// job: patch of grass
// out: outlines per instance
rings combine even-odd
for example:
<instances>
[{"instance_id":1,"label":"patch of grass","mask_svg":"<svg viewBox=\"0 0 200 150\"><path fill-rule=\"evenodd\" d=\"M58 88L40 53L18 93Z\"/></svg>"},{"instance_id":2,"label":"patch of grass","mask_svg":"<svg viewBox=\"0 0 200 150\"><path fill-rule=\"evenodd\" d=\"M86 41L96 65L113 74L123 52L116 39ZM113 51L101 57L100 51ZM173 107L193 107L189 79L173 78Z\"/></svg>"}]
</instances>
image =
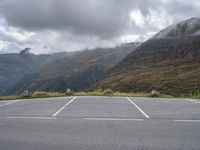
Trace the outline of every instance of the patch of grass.
<instances>
[{"instance_id":1,"label":"patch of grass","mask_svg":"<svg viewBox=\"0 0 200 150\"><path fill-rule=\"evenodd\" d=\"M31 96L31 98L41 98L54 97L61 97L66 95L64 93L52 92L51 92L38 91L34 92Z\"/></svg>"},{"instance_id":2,"label":"patch of grass","mask_svg":"<svg viewBox=\"0 0 200 150\"><path fill-rule=\"evenodd\" d=\"M18 96L0 96L0 100L9 100L18 99L22 99L24 97L22 96L16 95Z\"/></svg>"},{"instance_id":3,"label":"patch of grass","mask_svg":"<svg viewBox=\"0 0 200 150\"><path fill-rule=\"evenodd\" d=\"M98 89L98 90L93 91L89 92L75 92L67 96L112 96L129 97L147 97L164 98L174 98L173 96L169 95L161 94L159 93L158 95L154 96L150 95L152 94L141 92L135 93L131 93L113 92L113 91L109 89L103 90ZM33 95L27 96L18 95L14 96L0 96L0 100L7 100L24 99L40 98L57 97L63 97L67 95L65 94L67 93L50 92L37 91L32 94ZM200 98L200 94L187 94L189 95L184 95L178 97L189 98Z\"/></svg>"},{"instance_id":4,"label":"patch of grass","mask_svg":"<svg viewBox=\"0 0 200 150\"><path fill-rule=\"evenodd\" d=\"M65 93L52 92L48 92L47 95L49 97L64 97L65 95Z\"/></svg>"},{"instance_id":5,"label":"patch of grass","mask_svg":"<svg viewBox=\"0 0 200 150\"><path fill-rule=\"evenodd\" d=\"M147 96L149 97L160 98L174 98L174 96L170 95L162 94L158 94L153 96L151 95Z\"/></svg>"},{"instance_id":6,"label":"patch of grass","mask_svg":"<svg viewBox=\"0 0 200 150\"><path fill-rule=\"evenodd\" d=\"M34 92L31 96L34 97L40 97L38 98L42 97L40 98L44 97L47 97L47 92L39 91Z\"/></svg>"},{"instance_id":7,"label":"patch of grass","mask_svg":"<svg viewBox=\"0 0 200 150\"><path fill-rule=\"evenodd\" d=\"M197 92L192 92L185 94L179 95L182 97L187 98L200 99L200 91L195 91Z\"/></svg>"},{"instance_id":8,"label":"patch of grass","mask_svg":"<svg viewBox=\"0 0 200 150\"><path fill-rule=\"evenodd\" d=\"M96 90L95 91L85 92L76 92L72 94L75 96L105 96L104 91Z\"/></svg>"},{"instance_id":9,"label":"patch of grass","mask_svg":"<svg viewBox=\"0 0 200 150\"><path fill-rule=\"evenodd\" d=\"M22 99L26 99L41 98L56 97L61 97L65 96L65 93L51 92L35 91L37 92L35 92L31 95L27 96L19 95L5 96L0 96L0 100L9 100Z\"/></svg>"},{"instance_id":10,"label":"patch of grass","mask_svg":"<svg viewBox=\"0 0 200 150\"><path fill-rule=\"evenodd\" d=\"M74 95L72 96L89 96L88 92L76 92L72 94Z\"/></svg>"},{"instance_id":11,"label":"patch of grass","mask_svg":"<svg viewBox=\"0 0 200 150\"><path fill-rule=\"evenodd\" d=\"M139 92L141 93L137 92L139 93L129 93L117 92L113 92L112 90L106 89L108 90L97 90L90 92L76 92L72 95L77 96L113 96L128 97L152 97L149 93ZM155 97L160 98L173 98L173 96L169 95L161 94L159 94Z\"/></svg>"},{"instance_id":12,"label":"patch of grass","mask_svg":"<svg viewBox=\"0 0 200 150\"><path fill-rule=\"evenodd\" d=\"M140 92L136 93L126 93L116 92L112 95L116 96L129 97L146 97L149 95L146 93L141 93L143 92L139 93Z\"/></svg>"},{"instance_id":13,"label":"patch of grass","mask_svg":"<svg viewBox=\"0 0 200 150\"><path fill-rule=\"evenodd\" d=\"M103 94L106 96L111 96L115 93L110 89L107 89L103 91Z\"/></svg>"}]
</instances>

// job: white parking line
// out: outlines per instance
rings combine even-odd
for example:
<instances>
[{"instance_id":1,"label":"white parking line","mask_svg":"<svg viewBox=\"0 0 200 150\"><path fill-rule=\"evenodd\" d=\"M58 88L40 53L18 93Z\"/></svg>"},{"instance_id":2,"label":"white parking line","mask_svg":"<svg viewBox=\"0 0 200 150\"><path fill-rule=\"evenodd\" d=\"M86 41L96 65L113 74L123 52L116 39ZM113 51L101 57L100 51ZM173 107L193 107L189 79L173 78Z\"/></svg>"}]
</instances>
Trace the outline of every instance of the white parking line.
<instances>
[{"instance_id":1,"label":"white parking line","mask_svg":"<svg viewBox=\"0 0 200 150\"><path fill-rule=\"evenodd\" d=\"M9 102L2 105L0 105L0 107L1 107L11 104L21 101L23 100L13 100Z\"/></svg>"},{"instance_id":2,"label":"white parking line","mask_svg":"<svg viewBox=\"0 0 200 150\"><path fill-rule=\"evenodd\" d=\"M131 103L143 114L146 118L150 118L140 107L136 104L128 97L126 97L130 103Z\"/></svg>"},{"instance_id":3,"label":"white parking line","mask_svg":"<svg viewBox=\"0 0 200 150\"><path fill-rule=\"evenodd\" d=\"M188 101L194 102L195 103L199 103L200 105L200 101L198 101L190 99L185 99Z\"/></svg>"},{"instance_id":4,"label":"white parking line","mask_svg":"<svg viewBox=\"0 0 200 150\"><path fill-rule=\"evenodd\" d=\"M76 96L72 99L62 107L57 111L55 111L57 112L52 115L54 117L58 115L61 111L71 103L78 97Z\"/></svg>"},{"instance_id":5,"label":"white parking line","mask_svg":"<svg viewBox=\"0 0 200 150\"><path fill-rule=\"evenodd\" d=\"M200 120L173 120L176 122L196 122L200 123Z\"/></svg>"},{"instance_id":6,"label":"white parking line","mask_svg":"<svg viewBox=\"0 0 200 150\"><path fill-rule=\"evenodd\" d=\"M136 119L122 118L83 118L81 119L88 120L93 120L106 121L142 121L145 119Z\"/></svg>"}]
</instances>

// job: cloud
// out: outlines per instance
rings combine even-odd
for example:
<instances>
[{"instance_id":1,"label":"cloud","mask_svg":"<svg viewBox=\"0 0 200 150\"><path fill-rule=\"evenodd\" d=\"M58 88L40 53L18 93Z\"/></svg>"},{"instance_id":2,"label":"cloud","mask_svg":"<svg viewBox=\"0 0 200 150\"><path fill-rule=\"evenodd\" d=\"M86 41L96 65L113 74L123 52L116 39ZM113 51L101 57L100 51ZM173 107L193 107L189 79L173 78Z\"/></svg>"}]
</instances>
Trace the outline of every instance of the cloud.
<instances>
[{"instance_id":1,"label":"cloud","mask_svg":"<svg viewBox=\"0 0 200 150\"><path fill-rule=\"evenodd\" d=\"M77 34L95 35L101 37L111 37L117 34L120 34L127 25L129 18L129 3L131 3L126 0L124 1L114 0L55 0L10 0L4 0L1 5L2 6L1 10L2 14L6 19L8 23L13 26L20 27L27 30L42 30L46 29L61 30L69 30L74 33Z\"/></svg>"},{"instance_id":2,"label":"cloud","mask_svg":"<svg viewBox=\"0 0 200 150\"><path fill-rule=\"evenodd\" d=\"M200 0L194 0L187 1L177 0L99 0L0 0L0 53L3 52L18 51L26 47L31 47L35 53L44 53L62 51L70 51L101 46L104 47L110 47L120 43L135 41L143 41L145 40L160 30L176 22L194 17L198 17L200 14Z\"/></svg>"}]
</instances>

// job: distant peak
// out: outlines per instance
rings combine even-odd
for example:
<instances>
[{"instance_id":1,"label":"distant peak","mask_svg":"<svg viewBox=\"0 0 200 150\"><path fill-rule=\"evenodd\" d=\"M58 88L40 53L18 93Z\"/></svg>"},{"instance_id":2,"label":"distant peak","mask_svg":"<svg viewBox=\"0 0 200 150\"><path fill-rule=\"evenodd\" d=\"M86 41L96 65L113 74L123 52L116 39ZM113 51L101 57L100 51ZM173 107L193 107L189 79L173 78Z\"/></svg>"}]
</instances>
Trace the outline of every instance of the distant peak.
<instances>
[{"instance_id":1,"label":"distant peak","mask_svg":"<svg viewBox=\"0 0 200 150\"><path fill-rule=\"evenodd\" d=\"M191 18L187 20L186 20L170 26L160 32L153 37L154 38L173 38L178 37L191 36L200 35L200 18Z\"/></svg>"},{"instance_id":2,"label":"distant peak","mask_svg":"<svg viewBox=\"0 0 200 150\"><path fill-rule=\"evenodd\" d=\"M21 50L19 54L21 55L25 55L30 54L30 52L31 48L26 48L22 50Z\"/></svg>"},{"instance_id":3,"label":"distant peak","mask_svg":"<svg viewBox=\"0 0 200 150\"><path fill-rule=\"evenodd\" d=\"M131 43L126 43L123 45L128 46L134 46L139 45L143 42L129 42Z\"/></svg>"}]
</instances>

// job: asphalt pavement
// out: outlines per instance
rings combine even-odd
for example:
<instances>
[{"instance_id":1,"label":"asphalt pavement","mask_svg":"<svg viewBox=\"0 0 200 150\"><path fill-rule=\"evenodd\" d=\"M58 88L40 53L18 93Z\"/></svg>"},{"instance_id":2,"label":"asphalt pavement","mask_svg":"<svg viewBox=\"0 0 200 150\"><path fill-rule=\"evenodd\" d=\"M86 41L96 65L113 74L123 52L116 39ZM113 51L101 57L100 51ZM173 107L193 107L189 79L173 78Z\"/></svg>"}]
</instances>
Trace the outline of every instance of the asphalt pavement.
<instances>
[{"instance_id":1,"label":"asphalt pavement","mask_svg":"<svg viewBox=\"0 0 200 150\"><path fill-rule=\"evenodd\" d=\"M34 99L24 100L0 101L0 150L200 150L200 100L180 99L143 98L129 97L92 97L88 96L80 97L66 97L56 98Z\"/></svg>"}]
</instances>

